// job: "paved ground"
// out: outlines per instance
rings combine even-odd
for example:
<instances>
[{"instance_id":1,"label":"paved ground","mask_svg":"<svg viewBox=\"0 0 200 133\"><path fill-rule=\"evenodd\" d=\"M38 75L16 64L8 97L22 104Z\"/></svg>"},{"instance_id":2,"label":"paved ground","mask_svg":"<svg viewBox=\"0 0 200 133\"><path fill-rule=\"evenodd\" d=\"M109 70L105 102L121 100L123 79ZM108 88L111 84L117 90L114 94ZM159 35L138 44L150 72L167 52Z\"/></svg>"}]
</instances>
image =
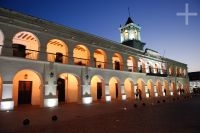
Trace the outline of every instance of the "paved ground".
<instances>
[{"instance_id":1,"label":"paved ground","mask_svg":"<svg viewBox=\"0 0 200 133\"><path fill-rule=\"evenodd\" d=\"M13 111L7 112L0 112L0 133L16 132L19 133L27 132L38 133L59 133L63 132L72 133L144 133L148 132L153 133L200 133L200 96L197 96L190 99L179 98L174 101L171 98L171 101L167 100L164 102L160 100L160 103L154 102L154 104L150 103L146 103L145 106L141 103L137 103L138 107L135 107L133 101L120 101L108 103L95 103L91 105L66 104L55 108L40 108L31 106L27 106L19 107ZM24 119L27 118L30 120L30 124L26 126L22 124ZM57 120L52 122L52 116L57 115Z\"/></svg>"}]
</instances>

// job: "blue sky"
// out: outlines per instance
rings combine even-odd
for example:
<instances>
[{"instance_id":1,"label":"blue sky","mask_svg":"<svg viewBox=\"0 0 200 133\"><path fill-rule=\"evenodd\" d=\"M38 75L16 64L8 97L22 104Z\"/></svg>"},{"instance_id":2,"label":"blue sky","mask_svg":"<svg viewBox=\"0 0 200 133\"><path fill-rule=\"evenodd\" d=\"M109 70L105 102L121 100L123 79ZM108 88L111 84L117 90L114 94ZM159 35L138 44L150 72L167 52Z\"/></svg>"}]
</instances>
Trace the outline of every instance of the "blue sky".
<instances>
[{"instance_id":1,"label":"blue sky","mask_svg":"<svg viewBox=\"0 0 200 133\"><path fill-rule=\"evenodd\" d=\"M124 25L128 17L128 6L130 9L130 15L135 23L140 25L142 28L141 35L142 41L146 43L145 48L150 48L157 51L162 55L168 58L182 62L188 64L188 71L200 71L200 4L200 0L51 0L47 1L37 0L0 0L0 6L6 8L10 9L36 17L51 21L69 27L73 28L115 41L120 42L119 25ZM197 13L199 15L189 17L189 25L185 25L185 17L181 16L177 16L176 13L185 12L185 4L188 3L189 7L189 12Z\"/></svg>"}]
</instances>

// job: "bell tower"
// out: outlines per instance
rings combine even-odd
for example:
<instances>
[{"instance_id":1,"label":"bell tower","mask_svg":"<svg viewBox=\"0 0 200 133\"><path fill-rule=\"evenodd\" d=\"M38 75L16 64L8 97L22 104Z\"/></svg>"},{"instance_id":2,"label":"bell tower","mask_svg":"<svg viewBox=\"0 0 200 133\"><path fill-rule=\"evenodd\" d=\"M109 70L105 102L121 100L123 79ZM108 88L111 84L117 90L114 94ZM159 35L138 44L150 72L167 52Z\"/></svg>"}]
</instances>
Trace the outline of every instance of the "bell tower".
<instances>
[{"instance_id":1,"label":"bell tower","mask_svg":"<svg viewBox=\"0 0 200 133\"><path fill-rule=\"evenodd\" d=\"M143 50L143 48L145 44L146 43L141 42L141 38L140 34L141 28L140 26L134 23L130 16L129 16L124 26L120 26L119 30L120 30L121 39L121 43L124 45L125 45L141 50Z\"/></svg>"}]
</instances>

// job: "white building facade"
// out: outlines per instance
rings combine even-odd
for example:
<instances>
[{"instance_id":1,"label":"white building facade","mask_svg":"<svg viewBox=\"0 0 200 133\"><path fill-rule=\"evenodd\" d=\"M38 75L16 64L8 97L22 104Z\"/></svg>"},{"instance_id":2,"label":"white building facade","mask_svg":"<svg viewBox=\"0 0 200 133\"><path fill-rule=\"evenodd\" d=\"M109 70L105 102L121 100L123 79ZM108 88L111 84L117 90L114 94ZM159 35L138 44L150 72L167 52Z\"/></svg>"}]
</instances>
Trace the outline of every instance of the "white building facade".
<instances>
[{"instance_id":1,"label":"white building facade","mask_svg":"<svg viewBox=\"0 0 200 133\"><path fill-rule=\"evenodd\" d=\"M161 57L157 52L149 49L143 50L144 43L141 42L140 32L141 28L129 20L125 26L120 28L122 43L128 41L137 41L132 45L125 45L115 42L80 31L59 25L43 20L0 8L0 97L0 110L11 110L15 107L24 104L37 105L43 107L50 107L59 106L59 103L78 103L89 104L96 101L102 101L109 102L115 100L123 100L130 99L134 100L140 98L146 99L147 98L172 97L173 96L182 95L180 90L184 90L185 95L189 93L189 83L187 75L187 65L176 61Z\"/></svg>"}]
</instances>

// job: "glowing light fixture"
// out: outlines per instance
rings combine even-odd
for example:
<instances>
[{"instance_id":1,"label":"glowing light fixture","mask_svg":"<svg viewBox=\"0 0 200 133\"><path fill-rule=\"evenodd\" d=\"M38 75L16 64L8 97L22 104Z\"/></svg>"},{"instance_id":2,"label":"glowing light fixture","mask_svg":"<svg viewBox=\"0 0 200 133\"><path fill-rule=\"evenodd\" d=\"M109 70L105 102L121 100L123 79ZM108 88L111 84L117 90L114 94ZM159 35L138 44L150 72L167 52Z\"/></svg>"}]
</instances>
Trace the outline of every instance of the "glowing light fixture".
<instances>
[{"instance_id":1,"label":"glowing light fixture","mask_svg":"<svg viewBox=\"0 0 200 133\"><path fill-rule=\"evenodd\" d=\"M44 102L44 106L47 107L54 107L58 105L58 99L56 98L48 98L50 99L45 99Z\"/></svg>"},{"instance_id":2,"label":"glowing light fixture","mask_svg":"<svg viewBox=\"0 0 200 133\"><path fill-rule=\"evenodd\" d=\"M4 111L13 110L14 108L14 101L1 101L0 110Z\"/></svg>"},{"instance_id":3,"label":"glowing light fixture","mask_svg":"<svg viewBox=\"0 0 200 133\"><path fill-rule=\"evenodd\" d=\"M111 100L111 96L106 96L106 102L112 101Z\"/></svg>"},{"instance_id":4,"label":"glowing light fixture","mask_svg":"<svg viewBox=\"0 0 200 133\"><path fill-rule=\"evenodd\" d=\"M92 102L92 97L83 97L82 100L83 104L91 104Z\"/></svg>"}]
</instances>

